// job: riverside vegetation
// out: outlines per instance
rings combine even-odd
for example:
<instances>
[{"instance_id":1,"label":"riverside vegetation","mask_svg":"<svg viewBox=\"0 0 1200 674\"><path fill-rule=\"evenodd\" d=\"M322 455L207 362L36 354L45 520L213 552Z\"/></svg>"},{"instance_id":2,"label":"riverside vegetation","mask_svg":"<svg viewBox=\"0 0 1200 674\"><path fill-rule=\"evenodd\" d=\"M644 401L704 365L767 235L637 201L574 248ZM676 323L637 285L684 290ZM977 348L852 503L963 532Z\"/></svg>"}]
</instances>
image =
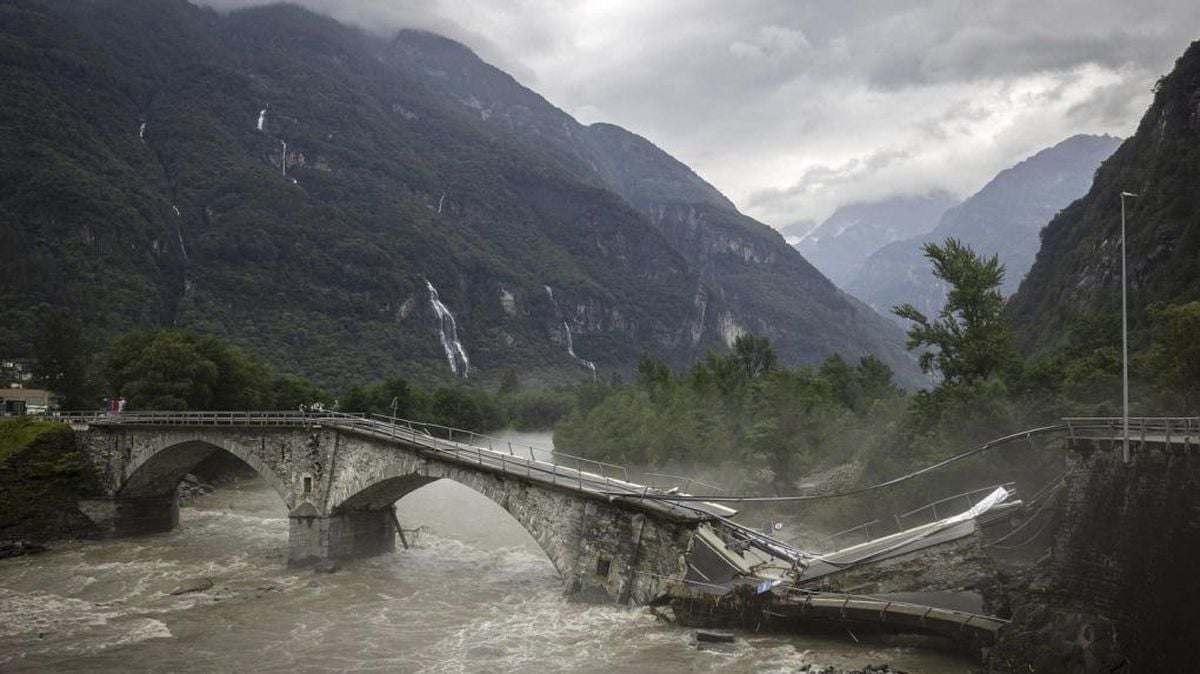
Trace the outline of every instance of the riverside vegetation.
<instances>
[{"instance_id":1,"label":"riverside vegetation","mask_svg":"<svg viewBox=\"0 0 1200 674\"><path fill-rule=\"evenodd\" d=\"M912 322L908 347L921 351L918 362L936 385L911 394L894 385L890 367L869 355L852 362L835 354L816 367L782 365L767 338L741 335L727 355L711 354L679 372L657 357L643 356L634 380L626 384L615 378L546 390L522 390L516 370L508 370L495 391L457 386L423 389L399 377L357 385L334 394L299 376L276 373L232 345L181 330L140 330L115 338L94 362L74 320L54 312L45 320L36 374L70 401L99 400L102 390L126 396L131 409L292 409L317 402L346 411L382 413L483 432L509 427L526 430L555 428L555 445L571 452L641 468L695 474L738 493L790 494L802 490L805 475L853 463L858 482L867 484L923 466L998 436L1074 414L1119 414L1120 338L1110 315L1094 314L1074 320L1061 347L1044 357L1027 361L1018 353L1000 292L1005 270L995 256L985 258L954 239L924 246L935 275L951 288L940 315L929 318L908 304L895 311ZM1190 338L1200 327L1200 301L1155 309L1146 329L1137 333L1131 371L1136 414L1196 412L1200 398L1200 350ZM1041 484L1053 469L1053 452L1035 451L986 455L926 479L841 508L827 508L809 516L836 521L891 512L945 493L947 481L975 488L1014 478Z\"/></svg>"}]
</instances>

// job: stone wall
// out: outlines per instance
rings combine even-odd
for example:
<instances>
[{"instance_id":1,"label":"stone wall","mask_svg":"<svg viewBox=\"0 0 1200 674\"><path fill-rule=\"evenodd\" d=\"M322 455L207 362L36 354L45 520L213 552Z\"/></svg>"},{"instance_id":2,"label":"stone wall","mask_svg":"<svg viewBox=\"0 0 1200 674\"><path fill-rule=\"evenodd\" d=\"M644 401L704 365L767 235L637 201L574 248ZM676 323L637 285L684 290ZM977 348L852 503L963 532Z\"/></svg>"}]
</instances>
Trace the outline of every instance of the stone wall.
<instances>
[{"instance_id":1,"label":"stone wall","mask_svg":"<svg viewBox=\"0 0 1200 674\"><path fill-rule=\"evenodd\" d=\"M1156 444L1137 449L1131 464L1123 463L1119 442L1079 442L1069 453L1067 482L1062 519L1055 536L1051 563L1030 583L1010 629L990 661L994 671L1005 671L1017 661L1038 671L1075 672L1107 671L1177 672L1200 670L1200 524L1200 451L1194 446Z\"/></svg>"}]
</instances>

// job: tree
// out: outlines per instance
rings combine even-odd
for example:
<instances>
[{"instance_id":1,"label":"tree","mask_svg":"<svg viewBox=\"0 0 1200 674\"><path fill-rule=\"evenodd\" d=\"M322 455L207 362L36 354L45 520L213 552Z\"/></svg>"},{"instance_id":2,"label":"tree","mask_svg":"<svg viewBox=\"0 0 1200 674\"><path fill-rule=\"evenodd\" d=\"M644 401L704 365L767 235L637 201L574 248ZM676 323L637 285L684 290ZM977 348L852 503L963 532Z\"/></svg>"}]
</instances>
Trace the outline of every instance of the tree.
<instances>
[{"instance_id":1,"label":"tree","mask_svg":"<svg viewBox=\"0 0 1200 674\"><path fill-rule=\"evenodd\" d=\"M97 405L90 376L91 366L91 355L85 342L82 322L77 318L57 310L49 313L39 326L35 337L33 374L39 383L59 396L59 407L70 410L91 408Z\"/></svg>"},{"instance_id":2,"label":"tree","mask_svg":"<svg viewBox=\"0 0 1200 674\"><path fill-rule=\"evenodd\" d=\"M749 334L743 334L736 338L733 345L733 360L738 363L748 379L754 379L772 370L777 363L777 356L768 338L761 336Z\"/></svg>"},{"instance_id":3,"label":"tree","mask_svg":"<svg viewBox=\"0 0 1200 674\"><path fill-rule=\"evenodd\" d=\"M1186 414L1194 411L1200 398L1200 342L1196 339L1200 331L1200 300L1185 304L1167 307L1153 306L1149 311L1153 326L1151 347L1144 358L1154 375L1156 385L1168 406Z\"/></svg>"},{"instance_id":4,"label":"tree","mask_svg":"<svg viewBox=\"0 0 1200 674\"><path fill-rule=\"evenodd\" d=\"M201 352L196 336L177 330L150 330L125 335L115 340L108 352L107 377L113 394L126 396L131 408L150 410L210 409L214 391L219 381L219 367Z\"/></svg>"},{"instance_id":5,"label":"tree","mask_svg":"<svg viewBox=\"0 0 1200 674\"><path fill-rule=\"evenodd\" d=\"M230 410L265 409L276 405L270 370L236 348L211 337L202 337L183 330L154 329L125 334L113 341L107 353L106 372L111 394L125 396L131 409L156 410L213 409Z\"/></svg>"},{"instance_id":6,"label":"tree","mask_svg":"<svg viewBox=\"0 0 1200 674\"><path fill-rule=\"evenodd\" d=\"M926 243L923 248L925 256L933 263L933 275L951 285L945 304L934 323L910 303L893 308L894 314L914 322L908 332L907 347L911 350L923 346L935 347L919 356L919 364L924 373L939 372L946 384L967 383L986 380L1018 362L1010 329L1003 315L1004 301L999 289L1005 272L996 255L984 258L955 238L949 238L942 244Z\"/></svg>"},{"instance_id":7,"label":"tree","mask_svg":"<svg viewBox=\"0 0 1200 674\"><path fill-rule=\"evenodd\" d=\"M519 388L519 378L516 369L510 366L504 369L498 391L498 395L503 396L509 395L515 393Z\"/></svg>"}]
</instances>

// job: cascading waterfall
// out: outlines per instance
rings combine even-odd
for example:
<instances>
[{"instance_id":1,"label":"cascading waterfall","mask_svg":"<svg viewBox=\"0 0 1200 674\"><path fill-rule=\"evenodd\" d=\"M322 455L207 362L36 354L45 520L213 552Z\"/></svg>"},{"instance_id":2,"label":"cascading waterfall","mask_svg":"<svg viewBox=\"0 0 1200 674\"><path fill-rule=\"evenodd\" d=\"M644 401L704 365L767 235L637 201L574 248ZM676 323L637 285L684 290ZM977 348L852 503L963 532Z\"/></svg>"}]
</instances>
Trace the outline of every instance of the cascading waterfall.
<instances>
[{"instance_id":1,"label":"cascading waterfall","mask_svg":"<svg viewBox=\"0 0 1200 674\"><path fill-rule=\"evenodd\" d=\"M138 134L139 139L144 140L145 132L147 124L146 122L141 122L139 127Z\"/></svg>"},{"instance_id":2,"label":"cascading waterfall","mask_svg":"<svg viewBox=\"0 0 1200 674\"><path fill-rule=\"evenodd\" d=\"M568 323L564 320L563 324L566 334L567 348L569 355L575 360L590 370L594 381L597 377L597 372L595 364L590 361L577 356L574 350L572 332Z\"/></svg>"},{"instance_id":3,"label":"cascading waterfall","mask_svg":"<svg viewBox=\"0 0 1200 674\"><path fill-rule=\"evenodd\" d=\"M267 109L265 108L260 111L257 122L256 129L258 131L264 131L265 116Z\"/></svg>"},{"instance_id":4,"label":"cascading waterfall","mask_svg":"<svg viewBox=\"0 0 1200 674\"><path fill-rule=\"evenodd\" d=\"M280 138L280 142L282 146L281 157L281 174L286 177L286 169L287 147L287 143Z\"/></svg>"},{"instance_id":5,"label":"cascading waterfall","mask_svg":"<svg viewBox=\"0 0 1200 674\"><path fill-rule=\"evenodd\" d=\"M186 264L189 260L189 256L186 247L183 234L182 223L178 223L177 226L177 237L182 259ZM176 205L172 204L172 210L177 217L181 216L181 213Z\"/></svg>"},{"instance_id":6,"label":"cascading waterfall","mask_svg":"<svg viewBox=\"0 0 1200 674\"><path fill-rule=\"evenodd\" d=\"M438 319L440 340L453 373L468 378L470 371L470 363L464 348L458 338L456 320L452 313L439 298L439 293L427 278L425 281L430 294L430 301Z\"/></svg>"},{"instance_id":7,"label":"cascading waterfall","mask_svg":"<svg viewBox=\"0 0 1200 674\"><path fill-rule=\"evenodd\" d=\"M564 319L562 323L566 337L567 351L571 358L590 370L594 380L597 378L597 370L595 364L591 361L579 357L575 352L573 346L573 335L569 323ZM559 317L561 313L557 304L552 287L544 284L544 288L554 308L555 317Z\"/></svg>"},{"instance_id":8,"label":"cascading waterfall","mask_svg":"<svg viewBox=\"0 0 1200 674\"><path fill-rule=\"evenodd\" d=\"M437 213L442 213L444 200L445 198L445 193L443 193L440 198L438 204Z\"/></svg>"}]
</instances>

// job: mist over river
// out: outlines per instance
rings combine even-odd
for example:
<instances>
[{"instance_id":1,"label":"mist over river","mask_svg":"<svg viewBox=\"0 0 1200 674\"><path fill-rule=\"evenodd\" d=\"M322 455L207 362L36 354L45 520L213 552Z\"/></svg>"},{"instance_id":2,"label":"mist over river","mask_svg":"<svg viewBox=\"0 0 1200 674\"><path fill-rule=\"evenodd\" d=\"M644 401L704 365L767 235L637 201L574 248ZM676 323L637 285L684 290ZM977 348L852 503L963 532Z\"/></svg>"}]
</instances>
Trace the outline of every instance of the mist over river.
<instances>
[{"instance_id":1,"label":"mist over river","mask_svg":"<svg viewBox=\"0 0 1200 674\"><path fill-rule=\"evenodd\" d=\"M534 541L502 509L464 486L442 481L420 489L398 502L398 515L406 528L424 527L413 549L345 564L331 576L286 568L288 527L283 503L266 484L252 480L232 483L183 507L176 531L144 538L59 544L46 553L0 561L0 671L334 671L365 670L411 672L793 672L805 663L849 667L886 662L903 671L932 673L969 672L973 663L955 656L893 642L856 644L838 639L744 633L730 653L701 652L692 645L692 630L665 624L645 610L572 603L563 598L561 580ZM213 581L211 589L174 596L170 592L203 576Z\"/></svg>"}]
</instances>

